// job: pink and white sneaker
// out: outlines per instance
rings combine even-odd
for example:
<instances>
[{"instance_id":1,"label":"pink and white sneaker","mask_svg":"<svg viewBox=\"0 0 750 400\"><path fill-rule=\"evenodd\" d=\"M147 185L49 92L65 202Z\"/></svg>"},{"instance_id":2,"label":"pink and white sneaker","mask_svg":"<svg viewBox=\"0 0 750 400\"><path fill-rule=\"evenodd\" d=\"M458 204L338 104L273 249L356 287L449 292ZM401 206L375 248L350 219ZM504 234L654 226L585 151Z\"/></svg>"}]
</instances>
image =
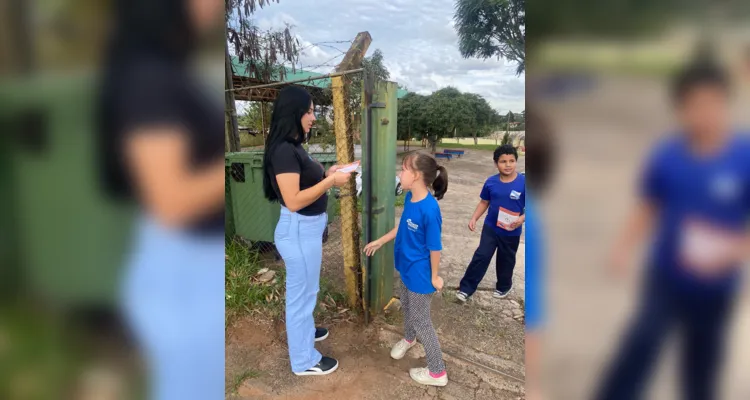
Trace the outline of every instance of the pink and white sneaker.
<instances>
[{"instance_id":1,"label":"pink and white sneaker","mask_svg":"<svg viewBox=\"0 0 750 400\"><path fill-rule=\"evenodd\" d=\"M446 371L443 371L439 377L433 377L430 372L428 368L412 368L409 372L412 379L418 383L423 385L436 386L446 386L448 382L447 373Z\"/></svg>"}]
</instances>

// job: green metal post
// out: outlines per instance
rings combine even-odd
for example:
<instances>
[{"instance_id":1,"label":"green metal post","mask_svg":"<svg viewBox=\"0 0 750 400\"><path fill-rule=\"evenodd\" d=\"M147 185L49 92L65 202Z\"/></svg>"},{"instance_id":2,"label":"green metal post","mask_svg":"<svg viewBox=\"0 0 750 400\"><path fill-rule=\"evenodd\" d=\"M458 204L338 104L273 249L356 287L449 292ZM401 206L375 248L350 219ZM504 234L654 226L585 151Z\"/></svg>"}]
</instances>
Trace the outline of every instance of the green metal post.
<instances>
[{"instance_id":1,"label":"green metal post","mask_svg":"<svg viewBox=\"0 0 750 400\"><path fill-rule=\"evenodd\" d=\"M3 294L10 293L18 284L19 273L16 256L16 249L15 236L12 232L15 227L15 222L14 217L16 213L14 202L15 196L13 197L11 151L9 141L10 135L3 135L0 139L0 193L6 194L0 197L0 299Z\"/></svg>"},{"instance_id":2,"label":"green metal post","mask_svg":"<svg viewBox=\"0 0 750 400\"><path fill-rule=\"evenodd\" d=\"M374 84L372 115L370 120L372 139L371 157L372 193L363 192L363 196L371 196L372 210L371 216L363 209L364 229L370 229L372 240L382 237L395 227L395 191L397 120L397 85L393 82L378 82ZM394 255L394 243L391 242L379 250L370 260L369 283L366 276L364 284L367 285L365 292L371 313L375 315L380 314L393 295ZM362 140L363 165L367 165L366 157L368 157L367 140Z\"/></svg>"}]
</instances>

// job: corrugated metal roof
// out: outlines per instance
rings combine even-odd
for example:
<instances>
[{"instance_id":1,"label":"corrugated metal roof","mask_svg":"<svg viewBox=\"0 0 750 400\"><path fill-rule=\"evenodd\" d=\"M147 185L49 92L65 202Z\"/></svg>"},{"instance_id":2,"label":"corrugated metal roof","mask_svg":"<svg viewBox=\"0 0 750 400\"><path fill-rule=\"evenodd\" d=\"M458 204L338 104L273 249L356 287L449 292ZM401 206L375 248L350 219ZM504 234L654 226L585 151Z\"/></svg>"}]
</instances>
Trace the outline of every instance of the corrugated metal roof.
<instances>
[{"instance_id":1,"label":"corrugated metal roof","mask_svg":"<svg viewBox=\"0 0 750 400\"><path fill-rule=\"evenodd\" d=\"M330 78L314 79L324 74L297 69L293 72L291 68L285 67L285 74L284 81L292 81L304 79L310 79L310 82L301 83L297 83L297 85L321 88L321 89L329 87L331 82ZM233 56L232 59L233 69L238 76L250 78L246 64L240 63L238 57ZM397 98L402 98L408 93L406 90L399 88L397 92ZM276 81L278 81L278 76L272 78Z\"/></svg>"}]
</instances>

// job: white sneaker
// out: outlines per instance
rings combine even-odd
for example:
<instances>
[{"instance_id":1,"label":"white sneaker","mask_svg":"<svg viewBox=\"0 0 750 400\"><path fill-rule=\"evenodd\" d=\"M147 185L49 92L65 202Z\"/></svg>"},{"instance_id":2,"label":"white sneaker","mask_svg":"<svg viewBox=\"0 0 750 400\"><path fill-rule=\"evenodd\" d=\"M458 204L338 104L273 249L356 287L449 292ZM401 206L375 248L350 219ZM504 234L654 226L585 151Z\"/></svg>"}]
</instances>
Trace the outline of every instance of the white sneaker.
<instances>
[{"instance_id":1,"label":"white sneaker","mask_svg":"<svg viewBox=\"0 0 750 400\"><path fill-rule=\"evenodd\" d=\"M412 368L409 372L412 379L418 383L425 385L434 386L446 386L448 382L447 373L439 378L433 378L430 374L428 368Z\"/></svg>"},{"instance_id":2,"label":"white sneaker","mask_svg":"<svg viewBox=\"0 0 750 400\"><path fill-rule=\"evenodd\" d=\"M403 358L409 349L411 349L417 343L416 339L410 344L406 339L402 339L394 345L391 351L390 356L394 359L398 360Z\"/></svg>"},{"instance_id":3,"label":"white sneaker","mask_svg":"<svg viewBox=\"0 0 750 400\"><path fill-rule=\"evenodd\" d=\"M512 285L507 291L503 292L502 292L499 290L495 290L492 297L498 299L502 299L508 296L510 293L512 289Z\"/></svg>"}]
</instances>

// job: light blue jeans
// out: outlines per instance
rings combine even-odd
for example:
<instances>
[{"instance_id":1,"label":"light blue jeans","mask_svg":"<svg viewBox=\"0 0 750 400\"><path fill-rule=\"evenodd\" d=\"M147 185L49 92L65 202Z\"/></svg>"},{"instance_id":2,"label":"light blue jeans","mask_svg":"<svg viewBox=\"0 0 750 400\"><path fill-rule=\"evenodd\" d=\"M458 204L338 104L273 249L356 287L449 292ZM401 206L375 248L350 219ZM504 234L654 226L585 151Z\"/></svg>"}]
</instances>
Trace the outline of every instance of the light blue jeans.
<instances>
[{"instance_id":1,"label":"light blue jeans","mask_svg":"<svg viewBox=\"0 0 750 400\"><path fill-rule=\"evenodd\" d=\"M122 284L122 305L130 326L138 341L148 366L150 381L149 400L220 400L225 398L224 295L224 234L216 234L206 237L198 237L185 232L167 228L144 216L139 222L132 254Z\"/></svg>"},{"instance_id":2,"label":"light blue jeans","mask_svg":"<svg viewBox=\"0 0 750 400\"><path fill-rule=\"evenodd\" d=\"M286 324L289 354L292 372L303 372L319 363L323 356L314 348L315 326L313 315L319 290L322 255L322 238L327 222L327 214L324 213L316 216L304 216L282 207L279 221L275 231L275 245L286 265Z\"/></svg>"}]
</instances>

